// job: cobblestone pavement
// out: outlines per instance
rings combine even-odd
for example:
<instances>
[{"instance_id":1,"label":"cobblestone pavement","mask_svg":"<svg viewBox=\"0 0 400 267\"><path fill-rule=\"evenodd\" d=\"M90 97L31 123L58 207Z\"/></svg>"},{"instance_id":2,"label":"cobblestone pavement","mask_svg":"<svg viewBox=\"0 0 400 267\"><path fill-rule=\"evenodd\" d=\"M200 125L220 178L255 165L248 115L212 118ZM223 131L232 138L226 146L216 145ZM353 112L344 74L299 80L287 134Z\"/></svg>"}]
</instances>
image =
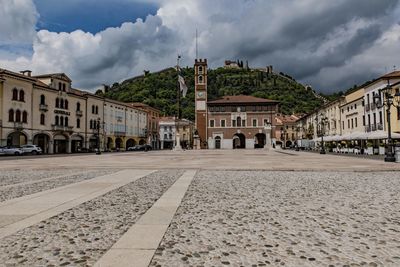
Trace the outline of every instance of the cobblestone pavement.
<instances>
[{"instance_id":1,"label":"cobblestone pavement","mask_svg":"<svg viewBox=\"0 0 400 267\"><path fill-rule=\"evenodd\" d=\"M400 266L400 174L391 172L372 173L334 172L205 171L198 173L188 191L152 261L151 266L346 266Z\"/></svg>"},{"instance_id":2,"label":"cobblestone pavement","mask_svg":"<svg viewBox=\"0 0 400 267\"><path fill-rule=\"evenodd\" d=\"M74 174L67 175L61 176L56 176L58 172L54 172L54 179L48 179L42 178L46 180L25 184L13 184L13 186L8 186L4 188L0 188L0 202L19 197L32 194L59 187L78 182L100 176L109 174L114 172L117 170L93 170L91 171L81 171L80 173L74 172ZM30 171L31 174L34 174L33 179L26 179L33 181L39 177L38 174L33 171ZM51 177L50 174L52 173L46 173L47 177ZM2 177L4 173L0 173L0 177Z\"/></svg>"},{"instance_id":3,"label":"cobblestone pavement","mask_svg":"<svg viewBox=\"0 0 400 267\"><path fill-rule=\"evenodd\" d=\"M60 169L62 170L51 168L53 169L30 169L23 168L19 169L6 169L0 171L0 186L3 186L15 184L27 182L33 182L39 180L48 178L61 176L65 176L69 174L73 174L79 172L79 170L73 169Z\"/></svg>"},{"instance_id":4,"label":"cobblestone pavement","mask_svg":"<svg viewBox=\"0 0 400 267\"><path fill-rule=\"evenodd\" d=\"M178 170L160 171L144 177L138 180L78 206L33 226L27 228L1 240L0 245L0 262L7 266L80 266L93 265L119 238L141 216L173 183L183 172Z\"/></svg>"}]
</instances>

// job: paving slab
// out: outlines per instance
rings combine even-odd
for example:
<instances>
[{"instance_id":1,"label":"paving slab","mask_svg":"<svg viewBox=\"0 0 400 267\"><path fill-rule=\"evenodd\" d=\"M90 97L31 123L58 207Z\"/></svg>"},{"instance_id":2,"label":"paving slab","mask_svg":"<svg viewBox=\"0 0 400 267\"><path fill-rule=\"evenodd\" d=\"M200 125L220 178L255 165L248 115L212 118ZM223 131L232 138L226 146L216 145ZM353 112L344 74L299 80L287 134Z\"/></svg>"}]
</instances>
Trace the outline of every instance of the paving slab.
<instances>
[{"instance_id":1,"label":"paving slab","mask_svg":"<svg viewBox=\"0 0 400 267\"><path fill-rule=\"evenodd\" d=\"M125 266L144 267L149 265L156 250L171 222L173 217L183 198L196 173L196 170L189 170L184 173L144 215L112 246L112 248L94 265L98 267L112 266L114 267Z\"/></svg>"},{"instance_id":2,"label":"paving slab","mask_svg":"<svg viewBox=\"0 0 400 267\"><path fill-rule=\"evenodd\" d=\"M99 177L73 184L10 200L0 204L0 238L7 236L41 221L56 215L66 210L104 194L136 180L153 172L152 170L125 170L111 174Z\"/></svg>"}]
</instances>

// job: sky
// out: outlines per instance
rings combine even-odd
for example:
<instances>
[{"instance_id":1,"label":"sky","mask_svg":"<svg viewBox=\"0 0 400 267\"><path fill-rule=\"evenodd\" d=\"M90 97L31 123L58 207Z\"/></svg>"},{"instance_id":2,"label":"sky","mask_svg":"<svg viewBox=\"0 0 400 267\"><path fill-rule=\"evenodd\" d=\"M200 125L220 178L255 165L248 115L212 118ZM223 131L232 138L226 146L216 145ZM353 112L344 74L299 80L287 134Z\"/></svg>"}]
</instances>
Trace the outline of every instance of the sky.
<instances>
[{"instance_id":1,"label":"sky","mask_svg":"<svg viewBox=\"0 0 400 267\"><path fill-rule=\"evenodd\" d=\"M400 0L189 0L0 0L0 67L16 71L30 69L35 74L64 72L72 79L74 88L94 90L102 84L111 84L141 74L145 70L156 71L175 65L177 54L182 55L182 66L192 66L196 55L196 42L195 33L198 28L198 49L200 58L207 58L211 68L221 67L226 59L248 61L251 67L264 67L272 64L275 70L287 73L304 84L310 85L319 92L330 93L349 88L400 68Z\"/></svg>"}]
</instances>

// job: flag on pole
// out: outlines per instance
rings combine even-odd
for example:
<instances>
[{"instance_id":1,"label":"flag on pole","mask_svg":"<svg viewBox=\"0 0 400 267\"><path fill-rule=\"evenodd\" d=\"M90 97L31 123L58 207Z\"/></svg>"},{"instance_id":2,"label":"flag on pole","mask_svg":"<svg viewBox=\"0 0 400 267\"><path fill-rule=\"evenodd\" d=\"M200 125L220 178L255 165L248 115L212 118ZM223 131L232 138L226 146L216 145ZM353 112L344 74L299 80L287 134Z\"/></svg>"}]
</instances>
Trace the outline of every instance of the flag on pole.
<instances>
[{"instance_id":1,"label":"flag on pole","mask_svg":"<svg viewBox=\"0 0 400 267\"><path fill-rule=\"evenodd\" d=\"M183 97L185 97L187 93L188 88L187 87L185 83L185 82L184 78L180 75L178 75L178 79L180 87L180 91L182 92Z\"/></svg>"}]
</instances>

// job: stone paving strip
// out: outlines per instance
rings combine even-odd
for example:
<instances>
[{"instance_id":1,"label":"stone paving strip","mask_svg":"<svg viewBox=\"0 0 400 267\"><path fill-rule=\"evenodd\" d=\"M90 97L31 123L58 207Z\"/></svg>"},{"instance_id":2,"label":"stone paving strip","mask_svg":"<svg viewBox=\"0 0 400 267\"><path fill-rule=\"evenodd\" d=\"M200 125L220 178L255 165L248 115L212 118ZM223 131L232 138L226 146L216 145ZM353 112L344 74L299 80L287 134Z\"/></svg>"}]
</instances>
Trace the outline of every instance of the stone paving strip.
<instances>
[{"instance_id":1,"label":"stone paving strip","mask_svg":"<svg viewBox=\"0 0 400 267\"><path fill-rule=\"evenodd\" d=\"M110 174L116 171L112 170L98 170L94 171L91 171L76 173L69 175L47 178L35 181L31 181L15 184L11 184L0 188L0 202L28 195L47 190L90 179L99 176Z\"/></svg>"},{"instance_id":2,"label":"stone paving strip","mask_svg":"<svg viewBox=\"0 0 400 267\"><path fill-rule=\"evenodd\" d=\"M21 183L32 182L44 179L53 177L71 175L77 173L78 170L76 168L72 169L54 169L56 168L48 169L38 169L22 168L20 169L4 169L0 170L0 186L4 186L16 184ZM79 171L84 171L83 169Z\"/></svg>"},{"instance_id":3,"label":"stone paving strip","mask_svg":"<svg viewBox=\"0 0 400 267\"><path fill-rule=\"evenodd\" d=\"M393 172L364 173L346 172L312 172L248 171L201 171L196 176L188 190L149 266L155 267L186 266L246 266L254 267L263 266L352 267L400 266L400 174Z\"/></svg>"},{"instance_id":4,"label":"stone paving strip","mask_svg":"<svg viewBox=\"0 0 400 267\"><path fill-rule=\"evenodd\" d=\"M196 173L196 170L189 170L184 173L154 204L111 248L95 265L97 267L123 267L127 266L136 267L146 267L150 264L151 260L163 237L170 223Z\"/></svg>"},{"instance_id":5,"label":"stone paving strip","mask_svg":"<svg viewBox=\"0 0 400 267\"><path fill-rule=\"evenodd\" d=\"M4 237L56 215L69 209L110 191L118 188L138 179L152 172L148 170L126 170L107 175L49 190L13 199L0 203L0 238Z\"/></svg>"},{"instance_id":6,"label":"stone paving strip","mask_svg":"<svg viewBox=\"0 0 400 267\"><path fill-rule=\"evenodd\" d=\"M139 170L120 171L128 183L115 189L74 207L4 238L0 242L0 263L7 266L92 266L160 197L184 172L177 170L159 171L155 172ZM115 175L100 183L111 182L119 177ZM126 179L128 174L131 179Z\"/></svg>"}]
</instances>

